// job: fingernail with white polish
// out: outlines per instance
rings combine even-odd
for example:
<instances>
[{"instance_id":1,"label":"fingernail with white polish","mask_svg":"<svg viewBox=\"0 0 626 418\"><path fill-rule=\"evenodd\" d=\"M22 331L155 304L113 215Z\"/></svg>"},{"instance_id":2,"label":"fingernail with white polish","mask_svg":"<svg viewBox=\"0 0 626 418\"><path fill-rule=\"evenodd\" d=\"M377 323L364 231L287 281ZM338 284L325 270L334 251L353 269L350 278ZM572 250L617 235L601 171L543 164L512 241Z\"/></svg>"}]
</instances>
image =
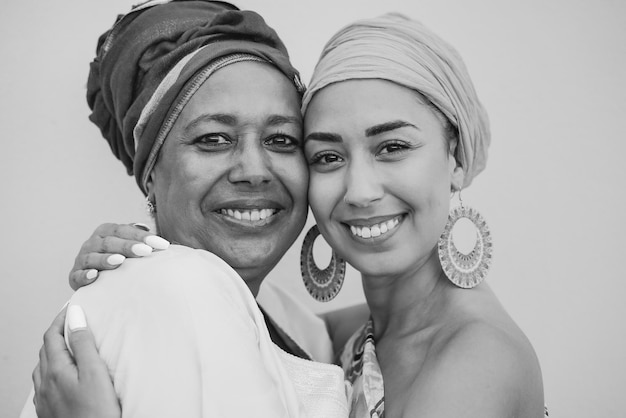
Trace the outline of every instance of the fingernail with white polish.
<instances>
[{"instance_id":1,"label":"fingernail with white polish","mask_svg":"<svg viewBox=\"0 0 626 418\"><path fill-rule=\"evenodd\" d=\"M166 240L161 237L154 235L152 235L145 238L144 242L151 247L158 250L164 250L168 248L170 244L170 242Z\"/></svg>"},{"instance_id":2,"label":"fingernail with white polish","mask_svg":"<svg viewBox=\"0 0 626 418\"><path fill-rule=\"evenodd\" d=\"M67 312L67 316L68 326L71 331L87 328L86 318L82 309L79 305L69 305Z\"/></svg>"},{"instance_id":3,"label":"fingernail with white polish","mask_svg":"<svg viewBox=\"0 0 626 418\"><path fill-rule=\"evenodd\" d=\"M150 227L147 225L143 223L133 223L132 226L145 231L150 231Z\"/></svg>"},{"instance_id":4,"label":"fingernail with white polish","mask_svg":"<svg viewBox=\"0 0 626 418\"><path fill-rule=\"evenodd\" d=\"M123 255L119 254L113 254L107 258L107 263L113 266L119 265L123 263L125 259L125 257Z\"/></svg>"},{"instance_id":5,"label":"fingernail with white polish","mask_svg":"<svg viewBox=\"0 0 626 418\"><path fill-rule=\"evenodd\" d=\"M135 255L140 256L146 256L152 253L152 247L142 243L136 243L138 244L134 244L131 248L131 250Z\"/></svg>"},{"instance_id":6,"label":"fingernail with white polish","mask_svg":"<svg viewBox=\"0 0 626 418\"><path fill-rule=\"evenodd\" d=\"M98 270L94 269L89 269L86 274L86 278L89 280L94 280L98 275Z\"/></svg>"}]
</instances>

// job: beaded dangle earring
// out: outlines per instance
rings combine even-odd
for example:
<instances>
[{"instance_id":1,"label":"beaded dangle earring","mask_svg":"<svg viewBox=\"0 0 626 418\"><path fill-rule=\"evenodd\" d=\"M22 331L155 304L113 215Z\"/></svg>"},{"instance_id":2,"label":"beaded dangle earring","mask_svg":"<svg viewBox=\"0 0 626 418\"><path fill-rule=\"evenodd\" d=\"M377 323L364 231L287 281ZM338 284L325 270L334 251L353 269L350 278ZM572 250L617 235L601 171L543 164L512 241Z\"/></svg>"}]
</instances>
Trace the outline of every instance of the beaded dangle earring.
<instances>
[{"instance_id":1,"label":"beaded dangle earring","mask_svg":"<svg viewBox=\"0 0 626 418\"><path fill-rule=\"evenodd\" d=\"M491 265L493 247L491 234L486 222L480 213L473 208L464 206L461 196L461 190L459 190L459 199L460 205L451 210L444 230L439 240L438 247L439 259L446 277L455 285L462 288L473 288L483 281L486 276ZM472 249L468 252L461 252L454 241L453 232L458 221L466 219L472 223L476 231L476 240Z\"/></svg>"},{"instance_id":2,"label":"beaded dangle earring","mask_svg":"<svg viewBox=\"0 0 626 418\"><path fill-rule=\"evenodd\" d=\"M346 265L344 260L333 252L329 266L322 270L319 269L314 261L313 250L314 241L320 233L317 225L314 225L307 233L304 239L301 251L300 263L302 276L304 284L309 294L316 300L320 302L327 302L333 299L339 292L343 284L345 275Z\"/></svg>"}]
</instances>

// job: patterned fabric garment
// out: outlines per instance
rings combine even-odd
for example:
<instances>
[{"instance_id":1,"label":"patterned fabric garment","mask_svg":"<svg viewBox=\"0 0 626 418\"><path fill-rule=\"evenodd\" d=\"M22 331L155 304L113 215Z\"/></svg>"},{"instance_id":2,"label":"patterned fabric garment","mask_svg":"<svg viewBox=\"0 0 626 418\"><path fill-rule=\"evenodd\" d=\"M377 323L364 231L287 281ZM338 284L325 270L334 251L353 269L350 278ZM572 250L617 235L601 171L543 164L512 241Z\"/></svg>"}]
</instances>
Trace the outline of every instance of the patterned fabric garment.
<instances>
[{"instance_id":1,"label":"patterned fabric garment","mask_svg":"<svg viewBox=\"0 0 626 418\"><path fill-rule=\"evenodd\" d=\"M371 319L349 339L340 358L340 364L343 368L346 388L346 393L350 410L349 418L384 418L384 389L382 373L376 357L373 333L373 323Z\"/></svg>"},{"instance_id":2,"label":"patterned fabric garment","mask_svg":"<svg viewBox=\"0 0 626 418\"><path fill-rule=\"evenodd\" d=\"M344 371L347 398L350 409L349 418L384 418L384 386L382 374L376 356L373 332L373 323L371 319L348 340L340 357L340 364ZM548 417L548 408L544 407L544 417Z\"/></svg>"}]
</instances>

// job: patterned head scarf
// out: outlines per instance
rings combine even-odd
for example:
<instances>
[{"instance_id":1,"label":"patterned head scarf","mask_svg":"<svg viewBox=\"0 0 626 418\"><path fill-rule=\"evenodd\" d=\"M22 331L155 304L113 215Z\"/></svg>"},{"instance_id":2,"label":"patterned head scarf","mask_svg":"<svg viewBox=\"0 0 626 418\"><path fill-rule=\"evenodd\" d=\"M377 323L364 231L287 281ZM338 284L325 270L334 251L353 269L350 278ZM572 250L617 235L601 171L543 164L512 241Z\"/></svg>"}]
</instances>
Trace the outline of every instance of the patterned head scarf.
<instances>
[{"instance_id":1,"label":"patterned head scarf","mask_svg":"<svg viewBox=\"0 0 626 418\"><path fill-rule=\"evenodd\" d=\"M259 15L250 11L241 11L229 3L203 0L152 0L134 8L127 15L119 16L114 26L100 37L95 60L91 63L87 91L87 100L92 112L89 119L98 126L114 154L125 166L130 176L134 174L142 191L147 194L146 185L162 144L178 116L191 97L208 77L220 68L235 62L246 61L266 62L274 66L292 81L301 94L304 90L298 72L291 65L286 48L273 29L269 27Z\"/></svg>"},{"instance_id":2,"label":"patterned head scarf","mask_svg":"<svg viewBox=\"0 0 626 418\"><path fill-rule=\"evenodd\" d=\"M454 156L465 171L464 187L468 186L476 175L484 169L487 157L487 150L490 143L490 133L487 113L479 101L466 68L459 54L448 44L420 23L397 13L390 13L377 18L358 21L344 28L331 38L324 48L303 101L302 109L304 113L316 92L333 83L354 79L381 79L391 81L420 93L442 112L459 131L459 142Z\"/></svg>"}]
</instances>

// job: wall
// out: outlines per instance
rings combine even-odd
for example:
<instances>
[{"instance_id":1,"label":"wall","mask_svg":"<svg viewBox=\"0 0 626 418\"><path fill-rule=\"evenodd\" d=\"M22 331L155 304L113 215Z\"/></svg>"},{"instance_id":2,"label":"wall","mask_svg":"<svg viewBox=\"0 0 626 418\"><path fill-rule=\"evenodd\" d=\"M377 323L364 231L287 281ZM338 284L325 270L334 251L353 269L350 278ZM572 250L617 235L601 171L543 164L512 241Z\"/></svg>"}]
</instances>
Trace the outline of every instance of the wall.
<instances>
[{"instance_id":1,"label":"wall","mask_svg":"<svg viewBox=\"0 0 626 418\"><path fill-rule=\"evenodd\" d=\"M622 121L626 105L626 83L623 76L626 59L626 2L606 0L591 2L558 0L517 2L488 0L356 1L293 2L288 0L240 1L236 4L260 11L282 36L306 81L325 40L342 25L354 19L396 10L420 19L461 51L491 118L493 137L488 168L463 195L466 202L480 209L490 223L495 239L495 260L489 281L506 307L533 342L543 368L546 398L554 417L618 417L626 410L624 303L626 287L622 272L626 171L623 162L626 146ZM71 292L66 277L79 246L99 223L145 221L141 195L90 121L84 98L86 77L98 35L112 24L116 13L128 10L130 1L61 0L54 2L10 2L3 6L0 22L0 124L4 143L0 156L2 238L0 260L0 417L16 417L26 397L44 330ZM297 277L300 240L272 275L315 309L330 309L308 299ZM344 291L330 308L358 302L362 296L358 277L351 271Z\"/></svg>"}]
</instances>

